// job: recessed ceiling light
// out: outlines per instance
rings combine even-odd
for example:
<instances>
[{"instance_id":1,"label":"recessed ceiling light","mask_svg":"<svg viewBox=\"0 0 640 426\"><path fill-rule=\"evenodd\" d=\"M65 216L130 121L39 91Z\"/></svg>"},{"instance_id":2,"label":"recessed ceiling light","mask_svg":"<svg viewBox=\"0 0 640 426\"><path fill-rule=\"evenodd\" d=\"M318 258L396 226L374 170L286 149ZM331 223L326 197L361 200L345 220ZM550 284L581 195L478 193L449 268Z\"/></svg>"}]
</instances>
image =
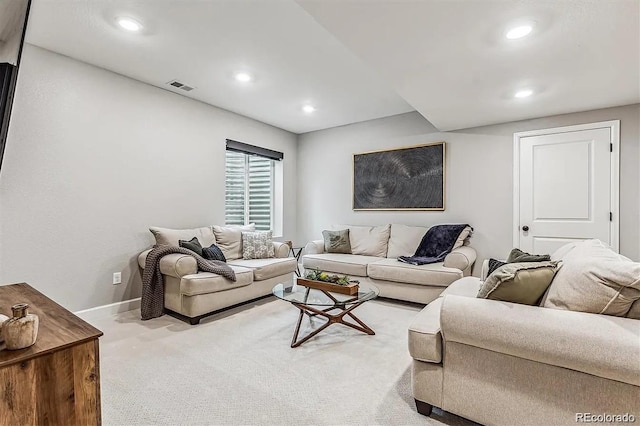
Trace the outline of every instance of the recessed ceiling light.
<instances>
[{"instance_id":1,"label":"recessed ceiling light","mask_svg":"<svg viewBox=\"0 0 640 426\"><path fill-rule=\"evenodd\" d=\"M117 19L117 21L118 25L123 29L132 32L136 32L140 31L143 27L142 24L135 20L131 18L125 17L121 17Z\"/></svg>"},{"instance_id":2,"label":"recessed ceiling light","mask_svg":"<svg viewBox=\"0 0 640 426\"><path fill-rule=\"evenodd\" d=\"M512 28L507 31L506 35L505 35L507 39L518 39L524 37L528 35L532 32L534 26L530 25L521 25Z\"/></svg>"},{"instance_id":3,"label":"recessed ceiling light","mask_svg":"<svg viewBox=\"0 0 640 426\"><path fill-rule=\"evenodd\" d=\"M515 98L525 98L530 96L533 94L533 90L529 89L522 89L524 90L517 91L514 95Z\"/></svg>"},{"instance_id":4,"label":"recessed ceiling light","mask_svg":"<svg viewBox=\"0 0 640 426\"><path fill-rule=\"evenodd\" d=\"M306 113L312 113L317 110L316 109L314 106L310 105L304 105L302 108L302 110Z\"/></svg>"},{"instance_id":5,"label":"recessed ceiling light","mask_svg":"<svg viewBox=\"0 0 640 426\"><path fill-rule=\"evenodd\" d=\"M235 74L235 79L240 82L248 82L252 80L252 76L251 75L247 73L242 72L240 73Z\"/></svg>"}]
</instances>

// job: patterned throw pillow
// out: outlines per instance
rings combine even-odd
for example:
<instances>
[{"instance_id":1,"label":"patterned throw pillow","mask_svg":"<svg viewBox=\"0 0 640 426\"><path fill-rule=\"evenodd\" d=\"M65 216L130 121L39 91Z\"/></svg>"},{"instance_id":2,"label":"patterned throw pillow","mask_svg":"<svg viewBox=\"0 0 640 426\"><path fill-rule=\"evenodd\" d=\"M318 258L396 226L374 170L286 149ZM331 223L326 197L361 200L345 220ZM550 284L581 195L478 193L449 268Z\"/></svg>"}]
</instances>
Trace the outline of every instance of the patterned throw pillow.
<instances>
[{"instance_id":1,"label":"patterned throw pillow","mask_svg":"<svg viewBox=\"0 0 640 426\"><path fill-rule=\"evenodd\" d=\"M551 283L558 268L558 262L548 262L537 262L509 263L500 267L491 274L483 283L476 297L529 305L537 305Z\"/></svg>"},{"instance_id":2,"label":"patterned throw pillow","mask_svg":"<svg viewBox=\"0 0 640 426\"><path fill-rule=\"evenodd\" d=\"M184 240L179 240L179 246L187 249L192 251L201 256L203 255L203 249L198 239L194 236L191 240L188 241Z\"/></svg>"},{"instance_id":3,"label":"patterned throw pillow","mask_svg":"<svg viewBox=\"0 0 640 426\"><path fill-rule=\"evenodd\" d=\"M275 251L272 239L272 231L259 231L257 232L242 232L242 241L243 259L262 259L275 257Z\"/></svg>"},{"instance_id":4,"label":"patterned throw pillow","mask_svg":"<svg viewBox=\"0 0 640 426\"><path fill-rule=\"evenodd\" d=\"M351 254L352 252L350 243L349 228L344 230L334 231L324 230L322 233L324 240L324 248L325 252L330 253L338 253Z\"/></svg>"},{"instance_id":5,"label":"patterned throw pillow","mask_svg":"<svg viewBox=\"0 0 640 426\"><path fill-rule=\"evenodd\" d=\"M202 249L203 256L205 259L212 260L216 260L224 262L226 262L226 259L222 251L217 245L213 244L209 247L206 247Z\"/></svg>"}]
</instances>

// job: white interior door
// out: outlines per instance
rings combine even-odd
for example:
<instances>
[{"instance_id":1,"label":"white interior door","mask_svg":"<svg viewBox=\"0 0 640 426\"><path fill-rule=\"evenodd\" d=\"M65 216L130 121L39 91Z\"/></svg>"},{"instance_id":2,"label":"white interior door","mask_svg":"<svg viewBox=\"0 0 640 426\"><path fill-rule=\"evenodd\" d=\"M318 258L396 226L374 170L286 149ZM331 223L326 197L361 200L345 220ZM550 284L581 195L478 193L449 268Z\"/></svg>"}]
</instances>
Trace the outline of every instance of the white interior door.
<instances>
[{"instance_id":1,"label":"white interior door","mask_svg":"<svg viewBox=\"0 0 640 426\"><path fill-rule=\"evenodd\" d=\"M514 232L514 245L527 252L540 254L551 253L561 246L569 242L593 238L600 239L617 250L617 236L612 222L617 214L617 197L616 162L612 160L614 145L617 156L617 138L613 137L613 127L593 126L587 129L566 131L551 129L557 132L544 131L516 134L516 151L519 155L516 166L516 195L514 209L518 212ZM567 128L590 127L586 125Z\"/></svg>"}]
</instances>

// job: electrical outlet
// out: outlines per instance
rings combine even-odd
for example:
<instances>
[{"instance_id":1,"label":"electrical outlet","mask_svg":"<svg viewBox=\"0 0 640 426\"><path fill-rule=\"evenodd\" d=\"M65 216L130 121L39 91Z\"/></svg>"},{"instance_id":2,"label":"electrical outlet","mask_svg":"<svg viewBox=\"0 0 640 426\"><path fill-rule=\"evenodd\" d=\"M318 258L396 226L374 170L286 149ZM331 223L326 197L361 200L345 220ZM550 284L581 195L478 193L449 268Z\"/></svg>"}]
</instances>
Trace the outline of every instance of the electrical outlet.
<instances>
[{"instance_id":1,"label":"electrical outlet","mask_svg":"<svg viewBox=\"0 0 640 426\"><path fill-rule=\"evenodd\" d=\"M121 284L122 281L121 272L116 272L114 273L113 274L113 283L114 285Z\"/></svg>"}]
</instances>

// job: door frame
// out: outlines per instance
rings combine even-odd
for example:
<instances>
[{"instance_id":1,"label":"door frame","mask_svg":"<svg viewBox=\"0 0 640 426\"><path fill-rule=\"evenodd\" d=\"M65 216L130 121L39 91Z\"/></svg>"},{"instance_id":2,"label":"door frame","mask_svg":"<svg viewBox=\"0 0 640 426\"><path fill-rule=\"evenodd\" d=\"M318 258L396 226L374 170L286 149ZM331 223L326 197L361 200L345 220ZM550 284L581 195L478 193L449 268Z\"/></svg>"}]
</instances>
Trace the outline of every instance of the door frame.
<instances>
[{"instance_id":1,"label":"door frame","mask_svg":"<svg viewBox=\"0 0 640 426\"><path fill-rule=\"evenodd\" d=\"M620 200L619 191L620 178L619 174L620 152L620 119L600 122L590 123L520 132L514 133L513 170L513 207L512 236L513 246L518 248L520 237L520 184L519 180L520 176L520 142L521 138L528 137L595 129L606 128L610 129L612 148L612 154L610 157L611 164L610 191L611 196L610 201L612 216L612 220L610 223L611 246L614 251L619 252L619 204Z\"/></svg>"}]
</instances>

